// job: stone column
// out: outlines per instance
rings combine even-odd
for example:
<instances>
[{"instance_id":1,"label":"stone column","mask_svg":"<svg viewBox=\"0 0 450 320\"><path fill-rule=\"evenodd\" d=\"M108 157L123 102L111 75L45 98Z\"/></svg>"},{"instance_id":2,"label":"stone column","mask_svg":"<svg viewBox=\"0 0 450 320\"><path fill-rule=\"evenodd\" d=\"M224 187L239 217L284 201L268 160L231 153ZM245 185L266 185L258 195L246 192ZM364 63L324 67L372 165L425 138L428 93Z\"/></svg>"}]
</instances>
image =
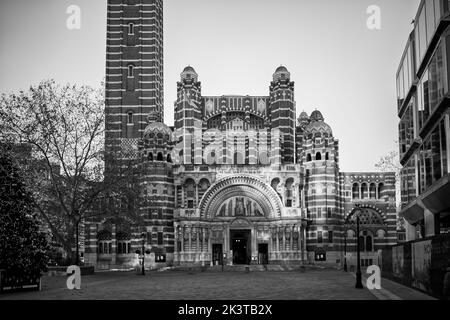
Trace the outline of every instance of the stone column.
<instances>
[{"instance_id":1,"label":"stone column","mask_svg":"<svg viewBox=\"0 0 450 320\"><path fill-rule=\"evenodd\" d=\"M290 250L291 252L295 251L293 249L293 239L294 231L293 233L294 227L292 226L288 227L290 228L289 233L290 231Z\"/></svg>"},{"instance_id":2,"label":"stone column","mask_svg":"<svg viewBox=\"0 0 450 320\"><path fill-rule=\"evenodd\" d=\"M276 252L277 252L281 251L278 249L280 248L279 243L279 234L280 232L278 228L276 230Z\"/></svg>"},{"instance_id":3,"label":"stone column","mask_svg":"<svg viewBox=\"0 0 450 320\"><path fill-rule=\"evenodd\" d=\"M425 237L428 237L436 235L435 221L435 217L433 213L429 210L427 209L426 208L424 212L424 216L425 222L424 220L425 228Z\"/></svg>"},{"instance_id":4,"label":"stone column","mask_svg":"<svg viewBox=\"0 0 450 320\"><path fill-rule=\"evenodd\" d=\"M188 242L189 240L188 247L188 252L191 253L192 251L192 229L190 226L188 230L187 229L188 235Z\"/></svg>"},{"instance_id":5,"label":"stone column","mask_svg":"<svg viewBox=\"0 0 450 320\"><path fill-rule=\"evenodd\" d=\"M184 208L185 206L185 189L184 185L181 186L182 200L181 207Z\"/></svg>"},{"instance_id":6,"label":"stone column","mask_svg":"<svg viewBox=\"0 0 450 320\"><path fill-rule=\"evenodd\" d=\"M286 251L286 228L287 227L283 226L282 235L283 236L282 241L283 242L282 245L282 251Z\"/></svg>"},{"instance_id":7,"label":"stone column","mask_svg":"<svg viewBox=\"0 0 450 320\"><path fill-rule=\"evenodd\" d=\"M195 186L196 195L196 199L195 201L196 207L198 207L199 201L199 187L197 183Z\"/></svg>"},{"instance_id":8,"label":"stone column","mask_svg":"<svg viewBox=\"0 0 450 320\"><path fill-rule=\"evenodd\" d=\"M405 221L406 235L406 241L409 241L416 240L417 237L416 232L416 227L409 223L410 222Z\"/></svg>"},{"instance_id":9,"label":"stone column","mask_svg":"<svg viewBox=\"0 0 450 320\"><path fill-rule=\"evenodd\" d=\"M255 224L255 226L251 231L251 256L257 255L257 227ZM251 265L252 264L255 262L251 261Z\"/></svg>"},{"instance_id":10,"label":"stone column","mask_svg":"<svg viewBox=\"0 0 450 320\"><path fill-rule=\"evenodd\" d=\"M175 208L178 208L178 186L176 185L174 185L175 191L175 200L174 198L175 202Z\"/></svg>"}]
</instances>

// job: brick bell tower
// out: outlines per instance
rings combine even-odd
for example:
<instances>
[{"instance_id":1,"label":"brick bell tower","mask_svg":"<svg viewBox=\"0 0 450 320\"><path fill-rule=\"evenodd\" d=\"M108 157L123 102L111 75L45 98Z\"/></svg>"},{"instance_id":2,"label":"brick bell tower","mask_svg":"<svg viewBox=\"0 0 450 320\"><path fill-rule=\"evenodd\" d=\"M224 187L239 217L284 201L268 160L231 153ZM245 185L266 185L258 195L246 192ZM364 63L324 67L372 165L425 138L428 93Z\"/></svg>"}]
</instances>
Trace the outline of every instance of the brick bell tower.
<instances>
[{"instance_id":1,"label":"brick bell tower","mask_svg":"<svg viewBox=\"0 0 450 320\"><path fill-rule=\"evenodd\" d=\"M279 129L281 136L281 151L281 161L284 163L294 163L295 157L294 134L295 136L295 119L296 115L294 95L294 82L290 82L290 72L283 66L278 67L273 75L273 80L270 86L270 109L271 125L272 129Z\"/></svg>"},{"instance_id":2,"label":"brick bell tower","mask_svg":"<svg viewBox=\"0 0 450 320\"><path fill-rule=\"evenodd\" d=\"M152 110L158 112L160 121L164 121L163 106L163 0L108 0L107 31L106 80L105 112L106 120L105 149L107 153L116 155L122 160L137 159L138 142L142 137L147 124L147 117Z\"/></svg>"}]
</instances>

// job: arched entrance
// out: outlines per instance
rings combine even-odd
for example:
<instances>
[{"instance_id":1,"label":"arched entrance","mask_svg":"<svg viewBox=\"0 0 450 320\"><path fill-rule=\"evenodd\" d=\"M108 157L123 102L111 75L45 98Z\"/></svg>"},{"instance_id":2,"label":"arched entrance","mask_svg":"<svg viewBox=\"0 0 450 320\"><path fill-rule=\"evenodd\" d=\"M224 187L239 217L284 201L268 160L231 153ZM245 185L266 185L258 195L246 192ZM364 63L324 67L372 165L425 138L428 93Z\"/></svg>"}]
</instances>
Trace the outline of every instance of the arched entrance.
<instances>
[{"instance_id":1,"label":"arched entrance","mask_svg":"<svg viewBox=\"0 0 450 320\"><path fill-rule=\"evenodd\" d=\"M281 218L282 206L280 198L276 192L269 185L258 179L249 175L241 175L237 176L231 176L220 180L208 189L202 198L199 206L201 219L212 220L219 217L259 216L269 218ZM225 203L229 205L224 208Z\"/></svg>"}]
</instances>

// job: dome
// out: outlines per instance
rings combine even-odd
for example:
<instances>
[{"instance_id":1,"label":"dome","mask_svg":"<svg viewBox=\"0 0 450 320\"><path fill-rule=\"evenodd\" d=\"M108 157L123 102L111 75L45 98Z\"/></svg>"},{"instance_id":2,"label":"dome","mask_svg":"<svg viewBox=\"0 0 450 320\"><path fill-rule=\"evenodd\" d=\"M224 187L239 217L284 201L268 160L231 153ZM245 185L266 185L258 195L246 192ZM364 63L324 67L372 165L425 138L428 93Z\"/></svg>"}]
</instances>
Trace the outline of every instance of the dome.
<instances>
[{"instance_id":1,"label":"dome","mask_svg":"<svg viewBox=\"0 0 450 320\"><path fill-rule=\"evenodd\" d=\"M308 132L312 134L319 133L324 134L322 133L327 133L328 135L332 135L332 130L330 126L323 121L313 121L304 129Z\"/></svg>"},{"instance_id":2,"label":"dome","mask_svg":"<svg viewBox=\"0 0 450 320\"><path fill-rule=\"evenodd\" d=\"M184 80L189 79L194 79L194 81L197 81L198 77L198 75L192 66L188 66L187 67L186 66L181 74L181 79Z\"/></svg>"},{"instance_id":3,"label":"dome","mask_svg":"<svg viewBox=\"0 0 450 320\"><path fill-rule=\"evenodd\" d=\"M144 132L144 138L148 138L151 134L162 134L165 138L168 134L168 138L170 142L172 137L172 132L170 128L168 126L161 122L151 122L146 128Z\"/></svg>"},{"instance_id":4,"label":"dome","mask_svg":"<svg viewBox=\"0 0 450 320\"><path fill-rule=\"evenodd\" d=\"M324 121L324 118L321 112L317 110L316 110L312 112L311 117L310 116L311 121Z\"/></svg>"},{"instance_id":5,"label":"dome","mask_svg":"<svg viewBox=\"0 0 450 320\"><path fill-rule=\"evenodd\" d=\"M277 68L275 72L277 73L278 72L288 72L287 68L285 66L281 66Z\"/></svg>"},{"instance_id":6,"label":"dome","mask_svg":"<svg viewBox=\"0 0 450 320\"><path fill-rule=\"evenodd\" d=\"M192 73L196 73L193 67L189 66L188 66L184 68L183 73L187 73L188 72Z\"/></svg>"},{"instance_id":7,"label":"dome","mask_svg":"<svg viewBox=\"0 0 450 320\"><path fill-rule=\"evenodd\" d=\"M308 115L304 110L299 116L297 120L299 125L302 126L303 126L309 123L309 117Z\"/></svg>"},{"instance_id":8,"label":"dome","mask_svg":"<svg viewBox=\"0 0 450 320\"><path fill-rule=\"evenodd\" d=\"M319 133L323 134L324 133L329 134L327 135L332 135L332 130L330 126L326 123L324 122L324 118L321 112L317 110L316 110L311 114L310 118L310 122L306 128L304 129L308 132L312 134Z\"/></svg>"},{"instance_id":9,"label":"dome","mask_svg":"<svg viewBox=\"0 0 450 320\"><path fill-rule=\"evenodd\" d=\"M287 80L291 79L290 78L290 73L285 66L279 66L276 70L274 74L273 75L273 81L278 81L282 79Z\"/></svg>"}]
</instances>

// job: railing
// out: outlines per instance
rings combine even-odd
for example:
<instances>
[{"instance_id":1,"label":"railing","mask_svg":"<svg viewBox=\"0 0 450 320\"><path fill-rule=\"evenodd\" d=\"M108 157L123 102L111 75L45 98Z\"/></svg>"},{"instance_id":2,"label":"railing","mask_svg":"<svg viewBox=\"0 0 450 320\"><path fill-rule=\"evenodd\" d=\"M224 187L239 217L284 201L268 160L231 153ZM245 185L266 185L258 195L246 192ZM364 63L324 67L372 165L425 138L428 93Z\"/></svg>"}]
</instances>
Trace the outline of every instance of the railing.
<instances>
[{"instance_id":1,"label":"railing","mask_svg":"<svg viewBox=\"0 0 450 320\"><path fill-rule=\"evenodd\" d=\"M30 275L8 274L5 270L0 270L0 293L4 293L9 291L26 290L36 290L41 291L41 279L42 278Z\"/></svg>"}]
</instances>

